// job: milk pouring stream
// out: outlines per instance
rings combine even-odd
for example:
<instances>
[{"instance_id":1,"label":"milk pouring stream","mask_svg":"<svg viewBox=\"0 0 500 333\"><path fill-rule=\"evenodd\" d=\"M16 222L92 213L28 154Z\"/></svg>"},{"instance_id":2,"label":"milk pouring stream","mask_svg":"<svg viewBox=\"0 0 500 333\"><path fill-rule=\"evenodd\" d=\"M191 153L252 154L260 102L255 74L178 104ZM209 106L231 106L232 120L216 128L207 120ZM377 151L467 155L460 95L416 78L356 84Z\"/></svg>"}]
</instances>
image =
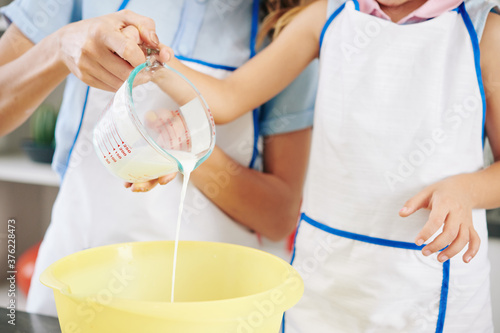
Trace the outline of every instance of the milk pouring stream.
<instances>
[{"instance_id":1,"label":"milk pouring stream","mask_svg":"<svg viewBox=\"0 0 500 333\"><path fill-rule=\"evenodd\" d=\"M184 200L191 172L209 156L215 146L215 126L213 118L203 98L198 91L183 75L166 65L148 59L147 63L137 67L118 91L102 114L94 129L93 144L99 159L110 172L126 181L135 183L149 180L178 171L183 172L184 178L178 215L173 263L173 268L171 302L174 302L175 276L181 220Z\"/></svg>"}]
</instances>

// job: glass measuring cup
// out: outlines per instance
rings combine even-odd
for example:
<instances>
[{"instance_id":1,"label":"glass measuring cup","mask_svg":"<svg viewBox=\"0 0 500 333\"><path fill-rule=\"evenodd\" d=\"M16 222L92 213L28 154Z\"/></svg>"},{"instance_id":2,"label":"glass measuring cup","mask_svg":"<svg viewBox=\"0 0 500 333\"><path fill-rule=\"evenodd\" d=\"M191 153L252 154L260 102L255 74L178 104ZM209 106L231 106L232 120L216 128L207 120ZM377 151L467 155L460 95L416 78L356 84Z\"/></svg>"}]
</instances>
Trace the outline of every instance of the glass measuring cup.
<instances>
[{"instance_id":1,"label":"glass measuring cup","mask_svg":"<svg viewBox=\"0 0 500 333\"><path fill-rule=\"evenodd\" d=\"M146 63L135 68L102 113L94 129L93 138L94 147L99 159L105 167L115 175L129 182L144 182L170 173L179 171L183 173L199 166L211 153L215 144L215 124L207 104L195 86L180 73L169 66L156 61L155 56L150 56Z\"/></svg>"}]
</instances>

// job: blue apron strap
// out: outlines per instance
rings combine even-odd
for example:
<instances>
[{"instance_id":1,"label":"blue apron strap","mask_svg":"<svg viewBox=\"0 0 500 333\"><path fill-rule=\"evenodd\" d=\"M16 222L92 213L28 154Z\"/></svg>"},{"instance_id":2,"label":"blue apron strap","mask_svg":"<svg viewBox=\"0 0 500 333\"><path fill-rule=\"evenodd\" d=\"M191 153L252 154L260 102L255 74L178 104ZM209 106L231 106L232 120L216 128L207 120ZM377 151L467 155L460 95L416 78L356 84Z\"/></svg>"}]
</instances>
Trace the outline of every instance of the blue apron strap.
<instances>
[{"instance_id":1,"label":"blue apron strap","mask_svg":"<svg viewBox=\"0 0 500 333\"><path fill-rule=\"evenodd\" d=\"M254 57L256 53L256 41L258 32L259 18L260 5L259 0L253 0L252 13L252 25L251 29L250 48L250 58Z\"/></svg>"},{"instance_id":2,"label":"blue apron strap","mask_svg":"<svg viewBox=\"0 0 500 333\"><path fill-rule=\"evenodd\" d=\"M342 12L345 7L345 1L341 6L336 9L328 19L323 28L320 37L320 53L323 42L324 37L326 32L330 25L337 16Z\"/></svg>"},{"instance_id":3,"label":"blue apron strap","mask_svg":"<svg viewBox=\"0 0 500 333\"><path fill-rule=\"evenodd\" d=\"M448 301L449 284L450 278L450 260L448 260L443 263L443 276L441 289L440 300L439 311L437 323L436 328L436 333L442 333L444 329L444 325L445 321L447 305Z\"/></svg>"},{"instance_id":4,"label":"blue apron strap","mask_svg":"<svg viewBox=\"0 0 500 333\"><path fill-rule=\"evenodd\" d=\"M117 11L119 11L125 9L128 4L130 0L123 0L123 1Z\"/></svg>"},{"instance_id":5,"label":"blue apron strap","mask_svg":"<svg viewBox=\"0 0 500 333\"><path fill-rule=\"evenodd\" d=\"M482 132L483 148L485 143L485 131L486 109L486 101L484 85L482 77L482 73L480 59L480 50L479 39L477 33L469 15L465 7L465 3L462 3L458 8L461 15L468 31L471 40L474 53L476 74L480 90L482 102L483 102L483 130Z\"/></svg>"},{"instance_id":6,"label":"blue apron strap","mask_svg":"<svg viewBox=\"0 0 500 333\"><path fill-rule=\"evenodd\" d=\"M329 226L319 222L311 218L304 213L301 214L301 220L307 223L316 228L337 236L354 240L377 245L402 249L419 251L423 249L424 245L419 246L414 243L399 241L392 240L369 236L361 234L354 233L342 230L333 228Z\"/></svg>"},{"instance_id":7,"label":"blue apron strap","mask_svg":"<svg viewBox=\"0 0 500 333\"><path fill-rule=\"evenodd\" d=\"M358 1L356 0L351 0L354 2L355 8L356 11L360 11L360 6Z\"/></svg>"},{"instance_id":8,"label":"blue apron strap","mask_svg":"<svg viewBox=\"0 0 500 333\"><path fill-rule=\"evenodd\" d=\"M259 15L260 5L259 0L253 0L252 17L252 23L250 41L250 58L256 55L256 42L258 31ZM259 153L258 148L258 141L260 133L259 112L258 108L253 110L254 137L252 157L249 166L251 168L255 167L255 162Z\"/></svg>"}]
</instances>

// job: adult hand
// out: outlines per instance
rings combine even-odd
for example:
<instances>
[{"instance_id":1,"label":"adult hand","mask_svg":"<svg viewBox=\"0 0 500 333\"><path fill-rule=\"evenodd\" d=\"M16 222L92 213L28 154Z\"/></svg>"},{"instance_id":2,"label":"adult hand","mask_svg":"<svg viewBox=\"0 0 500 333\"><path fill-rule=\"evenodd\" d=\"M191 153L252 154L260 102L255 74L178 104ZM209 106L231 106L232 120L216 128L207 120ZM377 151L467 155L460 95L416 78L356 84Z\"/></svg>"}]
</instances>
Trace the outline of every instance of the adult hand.
<instances>
[{"instance_id":1,"label":"adult hand","mask_svg":"<svg viewBox=\"0 0 500 333\"><path fill-rule=\"evenodd\" d=\"M119 12L95 18L80 21L66 26L58 31L59 50L61 59L71 72L81 80L90 86L109 91L116 91L128 77L133 68L145 62L146 58L142 45L153 48L160 49L165 46L160 45L155 30L155 22L151 19L137 14L129 10L123 10ZM134 29L124 29L128 27L134 27Z\"/></svg>"},{"instance_id":2,"label":"adult hand","mask_svg":"<svg viewBox=\"0 0 500 333\"><path fill-rule=\"evenodd\" d=\"M428 187L406 202L400 212L400 216L406 217L421 209L427 209L431 210L429 218L425 225L416 238L415 243L419 246L423 244L444 225L442 233L422 249L422 253L426 256L441 250L447 246L449 246L438 255L438 261L443 262L456 255L468 244L468 249L463 256L463 261L467 263L476 255L480 246L480 238L473 226L472 211L471 184L470 175L464 174L449 178Z\"/></svg>"}]
</instances>

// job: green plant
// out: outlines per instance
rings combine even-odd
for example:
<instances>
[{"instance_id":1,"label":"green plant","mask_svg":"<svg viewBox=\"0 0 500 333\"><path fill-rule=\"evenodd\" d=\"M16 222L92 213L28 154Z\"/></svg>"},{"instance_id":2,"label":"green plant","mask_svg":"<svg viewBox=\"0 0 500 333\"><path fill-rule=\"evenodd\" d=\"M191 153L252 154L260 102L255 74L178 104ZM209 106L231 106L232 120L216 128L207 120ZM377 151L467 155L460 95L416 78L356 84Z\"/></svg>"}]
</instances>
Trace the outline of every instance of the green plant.
<instances>
[{"instance_id":1,"label":"green plant","mask_svg":"<svg viewBox=\"0 0 500 333\"><path fill-rule=\"evenodd\" d=\"M31 118L30 123L30 128L34 143L38 145L54 145L55 141L54 137L57 118L57 111L52 107L48 105L42 104L34 113Z\"/></svg>"}]
</instances>

